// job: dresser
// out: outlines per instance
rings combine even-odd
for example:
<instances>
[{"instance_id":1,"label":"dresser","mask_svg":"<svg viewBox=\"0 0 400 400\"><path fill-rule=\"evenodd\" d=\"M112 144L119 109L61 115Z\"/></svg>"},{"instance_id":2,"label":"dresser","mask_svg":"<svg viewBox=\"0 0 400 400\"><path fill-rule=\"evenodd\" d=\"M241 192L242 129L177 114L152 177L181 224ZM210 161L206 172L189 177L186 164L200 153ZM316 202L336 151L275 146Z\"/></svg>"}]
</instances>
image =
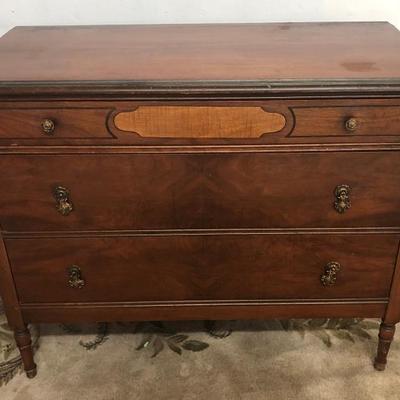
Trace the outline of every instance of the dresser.
<instances>
[{"instance_id":1,"label":"dresser","mask_svg":"<svg viewBox=\"0 0 400 400\"><path fill-rule=\"evenodd\" d=\"M384 370L396 323L400 320L400 109L400 33L388 23L306 23L302 24L248 24L40 27L16 27L0 39L0 289L9 323L14 330L28 378L36 376L28 325L32 323L66 323L102 321L370 317L382 319L375 369Z\"/></svg>"}]
</instances>

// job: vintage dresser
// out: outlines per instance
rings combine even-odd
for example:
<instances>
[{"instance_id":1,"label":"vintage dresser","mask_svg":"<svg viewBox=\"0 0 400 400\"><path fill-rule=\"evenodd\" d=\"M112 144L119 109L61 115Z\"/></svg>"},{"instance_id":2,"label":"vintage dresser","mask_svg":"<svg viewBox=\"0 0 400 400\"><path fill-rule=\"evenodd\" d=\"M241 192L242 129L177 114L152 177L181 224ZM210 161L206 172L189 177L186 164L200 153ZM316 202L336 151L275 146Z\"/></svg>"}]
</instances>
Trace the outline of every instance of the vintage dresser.
<instances>
[{"instance_id":1,"label":"vintage dresser","mask_svg":"<svg viewBox=\"0 0 400 400\"><path fill-rule=\"evenodd\" d=\"M375 368L383 371L400 312L400 262L397 258L400 240L400 33L388 23L316 23L312 24L257 24L73 27L22 27L13 29L0 40L0 209L1 240L0 287L9 323L13 327L28 378L36 375L28 324L139 320L307 318L320 317L373 317L382 319Z\"/></svg>"}]
</instances>

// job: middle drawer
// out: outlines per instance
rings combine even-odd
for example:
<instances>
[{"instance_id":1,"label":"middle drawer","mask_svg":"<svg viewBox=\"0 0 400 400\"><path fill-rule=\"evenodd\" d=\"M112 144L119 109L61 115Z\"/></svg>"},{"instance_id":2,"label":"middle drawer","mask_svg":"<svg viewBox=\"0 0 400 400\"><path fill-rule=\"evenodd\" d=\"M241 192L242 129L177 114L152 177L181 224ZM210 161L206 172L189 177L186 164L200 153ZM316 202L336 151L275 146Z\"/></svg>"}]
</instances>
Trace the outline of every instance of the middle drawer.
<instances>
[{"instance_id":1,"label":"middle drawer","mask_svg":"<svg viewBox=\"0 0 400 400\"><path fill-rule=\"evenodd\" d=\"M5 231L78 230L129 230L271 228L396 227L400 226L400 158L398 152L330 152L281 154L276 153L180 154L28 155L5 155L0 158L0 169L6 172L0 176L0 224Z\"/></svg>"}]
</instances>

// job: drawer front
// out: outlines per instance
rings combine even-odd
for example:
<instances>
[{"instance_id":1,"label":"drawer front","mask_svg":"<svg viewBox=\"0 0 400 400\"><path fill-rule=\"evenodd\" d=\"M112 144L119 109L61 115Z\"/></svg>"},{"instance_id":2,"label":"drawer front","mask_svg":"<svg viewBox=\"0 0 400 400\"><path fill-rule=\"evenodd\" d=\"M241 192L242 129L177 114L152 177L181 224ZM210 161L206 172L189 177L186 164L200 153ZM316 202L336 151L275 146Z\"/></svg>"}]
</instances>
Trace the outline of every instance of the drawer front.
<instances>
[{"instance_id":1,"label":"drawer front","mask_svg":"<svg viewBox=\"0 0 400 400\"><path fill-rule=\"evenodd\" d=\"M312 136L320 137L323 136L345 136L350 137L359 135L366 136L396 136L400 134L400 106L366 106L356 107L348 106L326 107L327 106L317 107L294 107L293 112L295 116L296 123L291 136L305 137Z\"/></svg>"},{"instance_id":2,"label":"drawer front","mask_svg":"<svg viewBox=\"0 0 400 400\"><path fill-rule=\"evenodd\" d=\"M317 143L351 143L398 142L400 138L400 106L397 100L344 100L244 101L220 102L173 102L174 103L109 101L78 102L0 103L0 145L20 144L25 146L54 146L90 144L97 145L132 145L143 146L187 145L193 146L210 144L214 145L263 144L296 144Z\"/></svg>"},{"instance_id":3,"label":"drawer front","mask_svg":"<svg viewBox=\"0 0 400 400\"><path fill-rule=\"evenodd\" d=\"M19 109L0 109L0 139L12 139L16 140L27 139L40 139L44 140L53 139L57 142L57 139L110 139L112 136L107 127L107 117L110 112L110 109L96 108L50 108L30 109L23 108Z\"/></svg>"},{"instance_id":4,"label":"drawer front","mask_svg":"<svg viewBox=\"0 0 400 400\"><path fill-rule=\"evenodd\" d=\"M400 227L400 158L398 152L386 152L283 154L173 154L161 155L1 156L0 167L5 173L0 176L0 224L5 231L147 229L199 229L325 227ZM65 200L54 197L57 186L65 189L68 195Z\"/></svg>"},{"instance_id":5,"label":"drawer front","mask_svg":"<svg viewBox=\"0 0 400 400\"><path fill-rule=\"evenodd\" d=\"M396 256L399 238L395 235L370 236L366 235L233 235L173 236L139 236L135 237L24 239L7 239L6 244L20 301L24 303L56 302L173 301L208 300L316 299L357 298L386 298L389 292Z\"/></svg>"}]
</instances>

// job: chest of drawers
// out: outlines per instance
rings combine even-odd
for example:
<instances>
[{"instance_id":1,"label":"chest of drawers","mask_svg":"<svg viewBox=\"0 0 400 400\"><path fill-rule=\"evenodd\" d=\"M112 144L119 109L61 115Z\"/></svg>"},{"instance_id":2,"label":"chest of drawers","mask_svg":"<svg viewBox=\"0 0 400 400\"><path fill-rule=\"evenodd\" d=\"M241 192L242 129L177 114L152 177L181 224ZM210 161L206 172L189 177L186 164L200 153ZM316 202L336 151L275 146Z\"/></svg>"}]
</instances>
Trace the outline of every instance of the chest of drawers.
<instances>
[{"instance_id":1,"label":"chest of drawers","mask_svg":"<svg viewBox=\"0 0 400 400\"><path fill-rule=\"evenodd\" d=\"M0 39L0 227L0 288L9 322L14 329L28 378L36 375L27 324L32 323L188 319L374 317L382 319L375 368L383 371L395 327L400 318L400 267L398 263L400 232L400 32L386 23L346 23L338 24L289 24L16 28Z\"/></svg>"}]
</instances>

